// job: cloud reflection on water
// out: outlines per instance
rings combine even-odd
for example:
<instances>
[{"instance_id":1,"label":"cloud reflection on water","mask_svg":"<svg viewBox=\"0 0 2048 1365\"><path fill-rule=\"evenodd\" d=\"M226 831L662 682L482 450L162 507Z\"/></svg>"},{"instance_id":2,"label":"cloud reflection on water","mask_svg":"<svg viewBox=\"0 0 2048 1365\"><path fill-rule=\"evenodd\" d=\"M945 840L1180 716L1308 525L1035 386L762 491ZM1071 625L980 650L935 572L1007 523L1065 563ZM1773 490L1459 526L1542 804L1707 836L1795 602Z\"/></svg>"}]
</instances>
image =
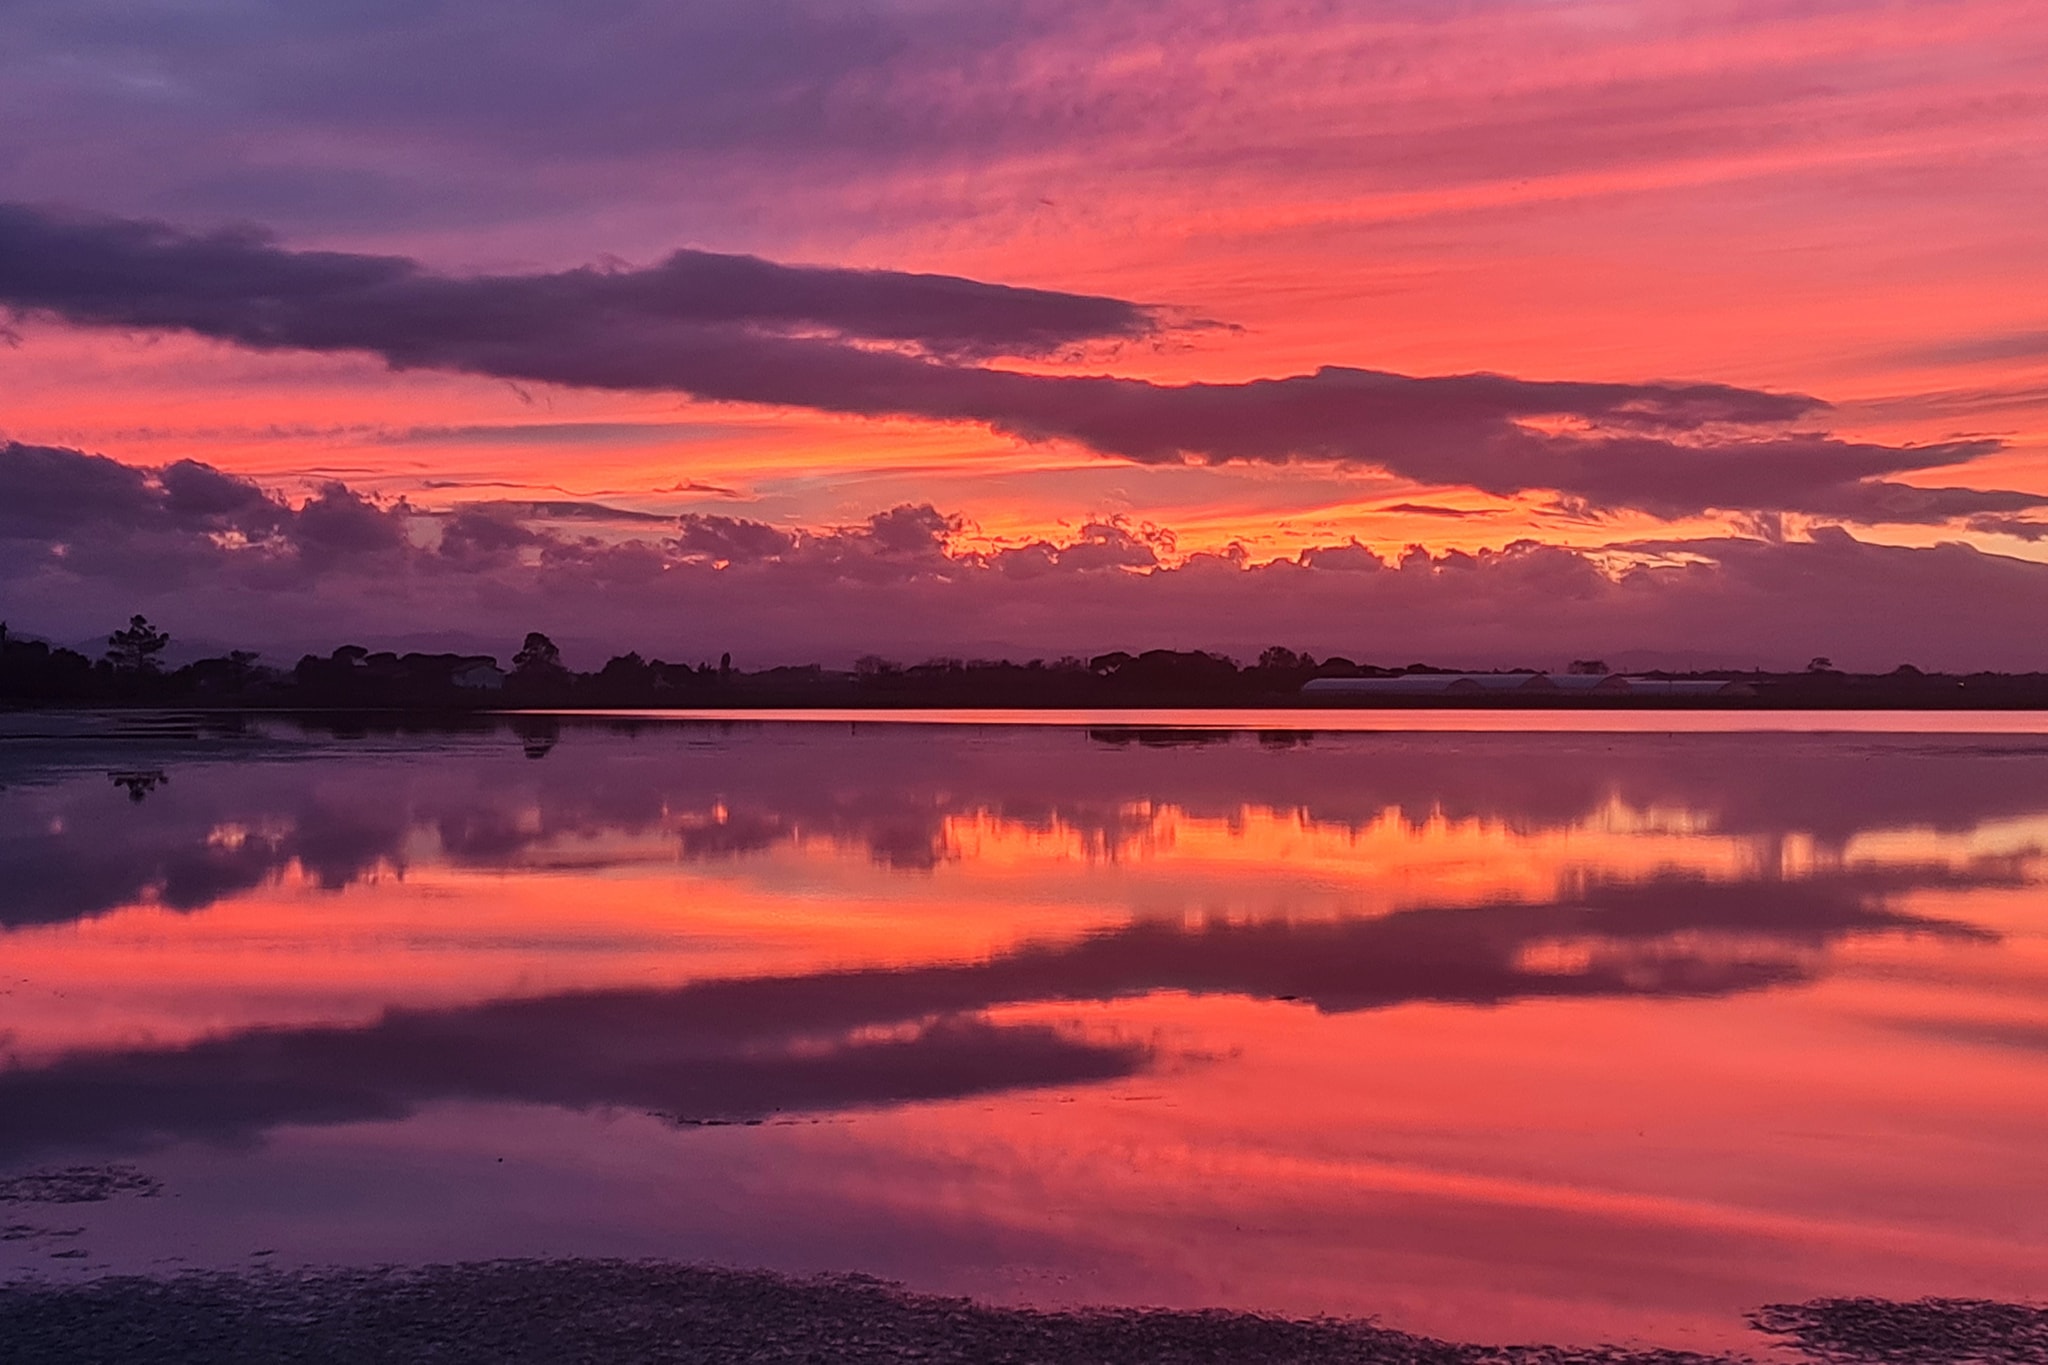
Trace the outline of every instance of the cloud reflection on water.
<instances>
[{"instance_id":1,"label":"cloud reflection on water","mask_svg":"<svg viewBox=\"0 0 2048 1365\"><path fill-rule=\"evenodd\" d=\"M346 729L266 719L238 733L0 747L0 1113L0 1168L138 1152L181 1192L161 1227L108 1234L128 1257L283 1245L320 1258L525 1254L572 1225L586 1250L884 1270L933 1287L1007 1294L1020 1261L1140 1298L1550 1322L1625 1300L1647 1314L1725 1312L1783 1291L2000 1292L2039 1257L2008 1225L2037 1195L2041 859L2048 800L2038 740L1911 736L1357 735L1161 744L1109 732L562 722L543 747L530 726L405 730L357 719ZM135 803L106 774L160 769L170 778ZM719 1134L677 1131L693 1119L763 1125Z\"/></svg>"},{"instance_id":2,"label":"cloud reflection on water","mask_svg":"<svg viewBox=\"0 0 2048 1365\"><path fill-rule=\"evenodd\" d=\"M1491 825L1520 841L1625 822L1742 842L1763 856L1792 839L1836 855L1860 835L1892 829L1964 833L1993 822L2048 815L2048 767L2038 763L2038 740L1847 741L1837 737L1695 737L1682 745L1658 736L1321 736L1279 754L1240 735L1214 735L1193 750L1131 741L1138 731L1015 735L1001 741L884 727L821 743L762 737L758 727L569 724L568 741L536 763L490 766L465 749L462 764L402 763L385 751L353 759L346 736L325 753L315 779L285 763L170 765L182 784L129 809L113 810L103 781L42 782L23 754L0 752L0 781L12 781L17 814L0 833L0 880L10 887L0 926L63 922L146 900L188 911L249 891L291 867L335 890L419 856L424 832L440 862L479 869L532 870L567 857L586 871L605 863L607 841L664 833L686 862L731 857L807 840L864 848L878 865L915 872L961 856L949 836L963 821L1073 836L1085 856L1113 860L1149 839L1162 810L1229 823L1263 812L1321 832L1356 833L1390 816L1414 827L1437 821ZM499 736L496 754L531 745L517 728ZM609 856L640 861L649 851L637 846Z\"/></svg>"},{"instance_id":3,"label":"cloud reflection on water","mask_svg":"<svg viewBox=\"0 0 2048 1365\"><path fill-rule=\"evenodd\" d=\"M1126 924L1065 943L1029 943L980 961L707 980L672 990L576 992L439 1010L392 1010L370 1026L243 1030L181 1047L90 1052L0 1072L0 1161L72 1149L126 1150L184 1139L244 1141L278 1125L402 1118L437 1100L509 1100L577 1109L627 1107L725 1119L870 1107L1132 1076L1154 1062L1154 1047L1122 1038L1093 1038L989 1017L1003 1006L1121 999L1163 992L1300 1002L1330 1014L1425 1002L1492 1006L1525 998L1708 997L1800 982L1820 969L1819 949L1854 936L1904 930L1969 941L1995 940L1986 930L1891 909L1886 897L1918 889L2014 885L2011 870L1996 864L1973 874L1933 866L1718 884L1685 877L1583 889L1568 902L1415 909L1358 920Z\"/></svg>"},{"instance_id":4,"label":"cloud reflection on water","mask_svg":"<svg viewBox=\"0 0 2048 1365\"><path fill-rule=\"evenodd\" d=\"M1251 744L1234 735L1125 730L984 734L879 727L861 733L569 723L533 763L532 724L465 723L449 761L373 748L309 721L317 762L197 761L143 804L112 800L105 785L12 751L14 818L0 837L0 880L13 889L0 922L17 927L87 919L141 903L192 914L289 878L332 893L431 866L571 879L559 916L622 894L605 876L668 859L717 880L755 877L778 849L803 864L859 849L881 876L931 877L939 869L1041 881L1142 862L1152 879L1103 902L1078 932L1033 931L980 957L877 939L862 966L826 959L806 971L699 969L676 988L527 990L431 1008L393 995L373 1019L214 1028L182 1041L73 1046L0 1071L0 1155L200 1137L247 1137L277 1124L402 1116L433 1100L479 1098L729 1116L866 1107L1135 1074L1156 1061L1152 1045L994 1019L1005 1006L1122 1000L1161 992L1299 1002L1329 1014L1425 1002L1484 1005L1539 998L1711 997L1814 980L1832 944L1898 932L1991 943L1993 931L1899 907L1907 895L2029 886L2036 849L1854 854L1857 838L1878 829L1971 828L2048 812L2048 772L2026 758L2030 743L1717 738L1360 735ZM1459 829L1472 846L1423 857L1414 850ZM1534 860L1535 871L1500 881L1489 866Z\"/></svg>"}]
</instances>

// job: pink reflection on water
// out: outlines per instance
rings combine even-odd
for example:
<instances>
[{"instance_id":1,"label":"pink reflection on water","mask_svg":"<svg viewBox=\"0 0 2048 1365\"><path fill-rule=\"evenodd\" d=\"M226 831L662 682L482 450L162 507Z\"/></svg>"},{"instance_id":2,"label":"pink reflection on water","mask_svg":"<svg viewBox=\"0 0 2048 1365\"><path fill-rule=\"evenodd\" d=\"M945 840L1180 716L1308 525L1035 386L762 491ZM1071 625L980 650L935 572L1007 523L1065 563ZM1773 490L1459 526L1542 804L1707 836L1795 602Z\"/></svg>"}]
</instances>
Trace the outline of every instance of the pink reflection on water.
<instances>
[{"instance_id":1,"label":"pink reflection on water","mask_svg":"<svg viewBox=\"0 0 2048 1365\"><path fill-rule=\"evenodd\" d=\"M91 1257L53 1261L49 1236L0 1243L0 1265L73 1273L245 1259L376 1260L565 1253L655 1255L885 1274L928 1288L1036 1302L1150 1302L1379 1315L1394 1325L1465 1338L1733 1343L1745 1307L1822 1294L2025 1296L2048 1268L2048 1176L2038 1159L2048 1072L2048 914L2040 887L2048 779L2023 738L1339 734L1284 747L1229 737L1162 746L1056 730L659 726L629 734L572 722L539 762L508 743L416 757L334 743L308 762L190 762L144 804L64 772L7 790L11 885L0 989L0 1170L119 1157L164 1177L177 1198L67 1208Z\"/></svg>"}]
</instances>

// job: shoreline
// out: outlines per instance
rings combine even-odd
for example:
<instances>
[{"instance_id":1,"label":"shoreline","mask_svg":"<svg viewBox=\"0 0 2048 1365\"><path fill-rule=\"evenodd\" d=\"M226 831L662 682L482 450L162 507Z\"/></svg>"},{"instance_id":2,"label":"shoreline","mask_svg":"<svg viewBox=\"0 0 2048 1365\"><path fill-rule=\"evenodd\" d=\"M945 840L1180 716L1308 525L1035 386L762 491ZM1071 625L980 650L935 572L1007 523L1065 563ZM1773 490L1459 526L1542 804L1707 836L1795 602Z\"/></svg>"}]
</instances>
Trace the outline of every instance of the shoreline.
<instances>
[{"instance_id":1,"label":"shoreline","mask_svg":"<svg viewBox=\"0 0 2048 1365\"><path fill-rule=\"evenodd\" d=\"M314 699L283 701L196 698L0 700L0 714L86 713L321 714L397 713L455 717L532 714L643 715L762 712L909 712L932 711L1005 713L1223 711L1329 715L1376 713L1484 712L1543 714L1742 714L1875 712L1917 714L2048 714L2048 695L2017 700L2007 697L1940 700L1858 696L1827 698L1771 697L1486 696L1462 695L1388 696L1362 700L1304 699L1296 696L1111 698L1078 703L1065 699L1041 702L1010 699L979 701L908 698L762 696L688 700L667 704L621 704L544 700L508 705L502 698L472 703L441 700L341 701Z\"/></svg>"},{"instance_id":2,"label":"shoreline","mask_svg":"<svg viewBox=\"0 0 2048 1365\"><path fill-rule=\"evenodd\" d=\"M1283 1317L1234 1311L1113 1308L1059 1311L1004 1307L917 1293L863 1275L797 1277L663 1261L552 1259L290 1272L195 1271L162 1278L124 1276L61 1284L32 1279L0 1283L0 1336L12 1359L50 1364L303 1362L617 1362L790 1362L1060 1365L1223 1365L1720 1365L1754 1358L1647 1346L1478 1345L1413 1335L1361 1320ZM1853 1297L1761 1306L1748 1315L1761 1353L1774 1347L1813 1361L1905 1365L1965 1360L1990 1365L2041 1365L2048 1360L2048 1306L1969 1300L1891 1301Z\"/></svg>"},{"instance_id":3,"label":"shoreline","mask_svg":"<svg viewBox=\"0 0 2048 1365\"><path fill-rule=\"evenodd\" d=\"M502 728L542 737L564 726L755 725L872 725L1084 730L1105 743L1147 745L1241 734L1293 735L1365 733L1662 734L1828 733L2028 737L2048 735L2048 709L1940 708L1778 708L1664 704L1631 706L1409 705L1390 706L928 707L794 707L554 708L87 706L0 709L0 742L147 741L242 735L248 725L280 721L340 736L371 733L480 734Z\"/></svg>"}]
</instances>

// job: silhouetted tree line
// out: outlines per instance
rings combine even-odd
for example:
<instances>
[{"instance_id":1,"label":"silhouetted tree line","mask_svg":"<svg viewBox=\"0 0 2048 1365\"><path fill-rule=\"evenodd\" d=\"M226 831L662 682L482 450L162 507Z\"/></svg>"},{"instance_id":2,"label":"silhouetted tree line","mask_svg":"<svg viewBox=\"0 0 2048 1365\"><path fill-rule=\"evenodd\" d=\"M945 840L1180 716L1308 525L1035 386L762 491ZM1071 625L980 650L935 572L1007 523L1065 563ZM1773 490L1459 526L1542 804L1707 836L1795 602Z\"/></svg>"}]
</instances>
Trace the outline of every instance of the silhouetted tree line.
<instances>
[{"instance_id":1,"label":"silhouetted tree line","mask_svg":"<svg viewBox=\"0 0 2048 1365\"><path fill-rule=\"evenodd\" d=\"M0 623L0 704L122 704L462 710L513 708L676 708L826 706L901 707L1095 707L1284 705L1299 702L1302 685L1315 678L1458 672L1430 665L1378 666L1272 646L1247 665L1215 652L1162 650L1026 661L939 658L909 665L865 655L848 671L814 665L741 672L726 653L717 663L675 664L631 652L615 656L593 673L570 670L546 634L529 633L503 669L495 657L452 653L376 652L355 644L303 657L289 670L263 664L256 653L237 651L168 669L160 662L171 638L139 614L109 635L101 657L14 636ZM1842 708L2048 708L2048 673L1932 675L1906 664L1883 675L1846 675L1820 656L1800 672L1716 671L1648 676L1729 679L1750 684L1751 696L1686 704ZM1488 705L1587 705L1587 699L1508 694L1479 701ZM1378 705L1475 705L1472 698L1375 700ZM1568 666L1572 673L1606 673L1604 661L1580 659ZM1668 701L1616 698L1597 705L1671 705Z\"/></svg>"},{"instance_id":2,"label":"silhouetted tree line","mask_svg":"<svg viewBox=\"0 0 2048 1365\"><path fill-rule=\"evenodd\" d=\"M76 650L18 637L0 622L0 700L15 703L84 704L180 700L215 695L240 695L251 691L269 675L257 666L258 654L241 650L167 671L159 661L171 638L139 614L107 637L105 652L96 660Z\"/></svg>"}]
</instances>

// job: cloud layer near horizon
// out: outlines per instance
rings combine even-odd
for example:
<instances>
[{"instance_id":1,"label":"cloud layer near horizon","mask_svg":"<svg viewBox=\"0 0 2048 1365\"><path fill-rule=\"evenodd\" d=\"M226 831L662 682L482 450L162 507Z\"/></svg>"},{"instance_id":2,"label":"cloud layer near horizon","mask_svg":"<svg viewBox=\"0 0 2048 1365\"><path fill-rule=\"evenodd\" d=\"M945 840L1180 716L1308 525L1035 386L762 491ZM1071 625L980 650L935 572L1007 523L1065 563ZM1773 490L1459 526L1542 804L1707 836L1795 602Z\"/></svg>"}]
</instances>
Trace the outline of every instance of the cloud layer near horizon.
<instances>
[{"instance_id":1,"label":"cloud layer near horizon","mask_svg":"<svg viewBox=\"0 0 2048 1365\"><path fill-rule=\"evenodd\" d=\"M352 640L371 645L476 647L503 655L526 629L549 630L586 666L628 649L685 662L733 650L744 667L815 660L843 664L858 653L1039 656L1161 646L1253 653L1272 642L1372 661L1553 665L1584 653L1782 666L1825 652L1847 667L2040 668L2038 622L2048 616L2048 566L1991 555L1957 543L1920 550L1871 544L1830 528L1803 542L1721 538L1629 544L1589 552L1524 542L1477 554L1379 553L1354 541L1257 564L1242 554L1167 555L1163 539L1115 521L1085 522L1073 535L984 552L955 545L958 521L928 506L896 506L847 528L787 528L741 518L689 515L662 529L631 521L610 537L590 534L587 508L562 518L514 505L470 505L442 515L367 499L336 483L297 503L196 461L148 469L74 451L12 444L0 448L0 592L14 628L66 640L89 640L139 610L183 637L264 649L276 660Z\"/></svg>"},{"instance_id":2,"label":"cloud layer near horizon","mask_svg":"<svg viewBox=\"0 0 2048 1365\"><path fill-rule=\"evenodd\" d=\"M1584 512L1636 511L1671 520L1713 512L1792 514L1869 524L1937 524L1973 517L2008 517L2048 505L2048 497L2016 491L1913 487L1890 476L1955 466L2001 448L1993 439L1890 445L1851 441L1791 424L1821 420L1828 405L1812 397L1713 384L1536 381L1486 373L1419 377L1333 365L1285 378L1171 385L1115 376L1033 373L985 363L1005 357L1048 359L1079 348L1155 338L1174 324L1161 308L1105 297L1023 289L946 276L781 265L754 258L682 250L651 267L449 277L405 257L291 250L254 231L189 234L159 222L70 216L0 204L0 307L85 327L185 332L255 350L367 353L393 365L601 390L654 391L839 414L978 424L1031 441L1060 440L1137 463L1309 461L1376 468L1421 484L1463 486L1499 496L1545 492Z\"/></svg>"}]
</instances>

